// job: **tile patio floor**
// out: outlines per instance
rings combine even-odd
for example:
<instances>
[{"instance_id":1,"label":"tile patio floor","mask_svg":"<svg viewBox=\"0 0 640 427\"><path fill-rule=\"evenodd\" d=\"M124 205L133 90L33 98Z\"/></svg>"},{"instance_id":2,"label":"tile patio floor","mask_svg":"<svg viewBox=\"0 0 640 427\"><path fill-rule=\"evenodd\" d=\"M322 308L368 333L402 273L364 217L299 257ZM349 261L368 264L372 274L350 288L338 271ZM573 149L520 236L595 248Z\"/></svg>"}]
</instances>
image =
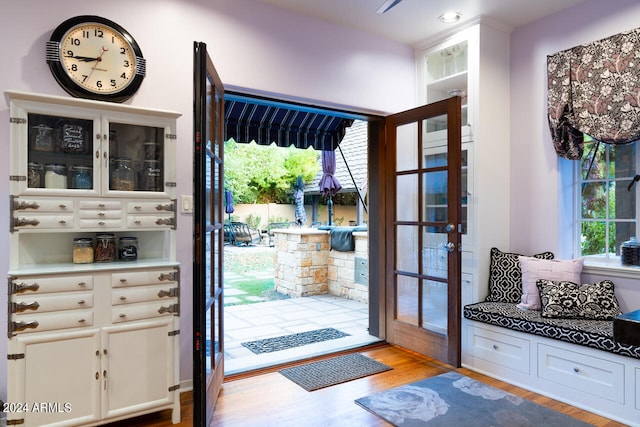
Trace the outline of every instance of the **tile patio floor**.
<instances>
[{"instance_id":1,"label":"tile patio floor","mask_svg":"<svg viewBox=\"0 0 640 427\"><path fill-rule=\"evenodd\" d=\"M225 353L225 375L249 371L292 361L304 359L331 352L353 348L379 341L379 339L368 334L368 308L367 304L330 295L320 295L298 298L293 298L224 307ZM321 329L329 327L335 328L350 335L345 337L302 346L272 353L255 354L240 344L244 342ZM234 280L240 280L231 273L225 272L225 302L232 302L236 298L242 298L241 292L233 288ZM273 271L259 271L254 273L258 277L273 277Z\"/></svg>"}]
</instances>

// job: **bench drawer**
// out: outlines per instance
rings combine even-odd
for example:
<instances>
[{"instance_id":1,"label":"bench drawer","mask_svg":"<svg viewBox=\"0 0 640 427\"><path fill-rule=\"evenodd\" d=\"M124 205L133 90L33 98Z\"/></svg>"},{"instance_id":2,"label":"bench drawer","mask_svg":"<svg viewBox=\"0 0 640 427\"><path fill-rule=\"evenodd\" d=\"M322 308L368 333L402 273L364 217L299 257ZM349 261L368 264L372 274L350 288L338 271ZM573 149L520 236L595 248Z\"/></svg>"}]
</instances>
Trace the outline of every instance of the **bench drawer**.
<instances>
[{"instance_id":1,"label":"bench drawer","mask_svg":"<svg viewBox=\"0 0 640 427\"><path fill-rule=\"evenodd\" d=\"M538 348L538 377L560 385L568 387L584 393L592 394L605 399L624 404L624 365L619 363L573 351L569 351L539 343Z\"/></svg>"},{"instance_id":2,"label":"bench drawer","mask_svg":"<svg viewBox=\"0 0 640 427\"><path fill-rule=\"evenodd\" d=\"M479 327L470 327L470 338L472 341L472 351L474 356L499 365L525 373L529 373L529 360L530 348L529 341L525 340L509 335L487 330Z\"/></svg>"}]
</instances>

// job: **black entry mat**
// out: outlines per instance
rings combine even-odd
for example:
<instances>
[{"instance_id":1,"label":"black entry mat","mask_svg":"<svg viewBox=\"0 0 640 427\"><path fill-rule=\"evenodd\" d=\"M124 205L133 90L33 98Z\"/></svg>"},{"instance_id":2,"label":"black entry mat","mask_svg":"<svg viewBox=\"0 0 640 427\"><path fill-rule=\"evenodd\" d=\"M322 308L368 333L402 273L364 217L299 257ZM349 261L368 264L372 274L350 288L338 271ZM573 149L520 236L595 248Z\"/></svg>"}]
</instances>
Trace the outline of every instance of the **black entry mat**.
<instances>
[{"instance_id":1,"label":"black entry mat","mask_svg":"<svg viewBox=\"0 0 640 427\"><path fill-rule=\"evenodd\" d=\"M375 374L393 369L393 368L358 353L353 353L346 355L281 370L280 373L284 376L302 387L307 391L311 391Z\"/></svg>"},{"instance_id":2,"label":"black entry mat","mask_svg":"<svg viewBox=\"0 0 640 427\"><path fill-rule=\"evenodd\" d=\"M350 335L333 328L326 328L317 330L276 337L241 343L241 345L252 351L253 353L258 354L280 351L305 345L344 337Z\"/></svg>"}]
</instances>

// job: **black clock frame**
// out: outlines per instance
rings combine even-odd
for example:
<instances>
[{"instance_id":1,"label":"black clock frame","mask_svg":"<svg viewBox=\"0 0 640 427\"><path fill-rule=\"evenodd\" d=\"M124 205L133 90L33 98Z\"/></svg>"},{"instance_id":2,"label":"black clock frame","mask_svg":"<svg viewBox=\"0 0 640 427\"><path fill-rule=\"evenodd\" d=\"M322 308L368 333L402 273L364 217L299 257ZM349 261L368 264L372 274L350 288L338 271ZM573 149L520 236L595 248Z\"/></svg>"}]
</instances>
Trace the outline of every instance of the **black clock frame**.
<instances>
[{"instance_id":1,"label":"black clock frame","mask_svg":"<svg viewBox=\"0 0 640 427\"><path fill-rule=\"evenodd\" d=\"M55 79L65 91L74 97L121 103L133 96L139 88L146 74L146 61L138 44L128 31L118 24L108 19L102 17L91 15L82 15L67 19L54 30L46 46L46 61ZM64 35L72 28L79 24L95 23L107 26L124 36L130 44L136 59L136 68L131 82L119 92L104 94L89 91L79 85L72 79L67 74L61 61L61 57L62 53L60 47Z\"/></svg>"}]
</instances>

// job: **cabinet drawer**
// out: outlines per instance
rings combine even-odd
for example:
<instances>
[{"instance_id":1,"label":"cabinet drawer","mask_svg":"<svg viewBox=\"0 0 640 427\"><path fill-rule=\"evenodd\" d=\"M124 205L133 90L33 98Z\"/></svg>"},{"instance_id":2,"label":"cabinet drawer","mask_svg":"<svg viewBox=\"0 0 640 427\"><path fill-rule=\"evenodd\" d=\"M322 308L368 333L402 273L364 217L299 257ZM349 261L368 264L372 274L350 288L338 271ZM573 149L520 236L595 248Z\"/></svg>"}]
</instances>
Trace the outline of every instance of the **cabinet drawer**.
<instances>
[{"instance_id":1,"label":"cabinet drawer","mask_svg":"<svg viewBox=\"0 0 640 427\"><path fill-rule=\"evenodd\" d=\"M69 200L53 200L31 199L25 199L19 198L14 200L14 211L35 212L49 212L53 213L64 212L73 212L73 201Z\"/></svg>"},{"instance_id":2,"label":"cabinet drawer","mask_svg":"<svg viewBox=\"0 0 640 427\"><path fill-rule=\"evenodd\" d=\"M122 224L122 219L79 219L79 227L82 228L110 229L113 228L121 228Z\"/></svg>"},{"instance_id":3,"label":"cabinet drawer","mask_svg":"<svg viewBox=\"0 0 640 427\"><path fill-rule=\"evenodd\" d=\"M53 214L49 215L44 214L40 215L28 214L16 214L12 219L12 226L21 229L63 229L72 228L74 224L74 218L72 214L66 215L57 215Z\"/></svg>"},{"instance_id":4,"label":"cabinet drawer","mask_svg":"<svg viewBox=\"0 0 640 427\"><path fill-rule=\"evenodd\" d=\"M178 296L178 288L174 281L165 285L158 285L131 287L122 287L114 289L112 293L112 305L117 305L135 303L149 301L163 301Z\"/></svg>"},{"instance_id":5,"label":"cabinet drawer","mask_svg":"<svg viewBox=\"0 0 640 427\"><path fill-rule=\"evenodd\" d=\"M112 322L117 323L137 320L153 318L170 315L179 315L179 307L177 298L173 298L160 302L150 302L134 304L126 304L117 306L112 308Z\"/></svg>"},{"instance_id":6,"label":"cabinet drawer","mask_svg":"<svg viewBox=\"0 0 640 427\"><path fill-rule=\"evenodd\" d=\"M93 307L93 293L77 293L58 295L53 294L45 295L33 295L13 296L10 305L10 312L18 314L21 313L36 313L58 311Z\"/></svg>"},{"instance_id":7,"label":"cabinet drawer","mask_svg":"<svg viewBox=\"0 0 640 427\"><path fill-rule=\"evenodd\" d=\"M120 219L122 216L122 210L86 210L80 210L78 217L82 219Z\"/></svg>"},{"instance_id":8,"label":"cabinet drawer","mask_svg":"<svg viewBox=\"0 0 640 427\"><path fill-rule=\"evenodd\" d=\"M529 373L529 365L530 345L529 341L512 336L487 330L479 327L470 327L470 338L472 341L472 351L474 356L502 366L520 371L524 373Z\"/></svg>"},{"instance_id":9,"label":"cabinet drawer","mask_svg":"<svg viewBox=\"0 0 640 427\"><path fill-rule=\"evenodd\" d=\"M12 279L10 293L13 294L25 294L25 295L37 293L37 294L55 292L89 290L93 289L93 276L89 275L75 275L73 276L23 277L19 277Z\"/></svg>"},{"instance_id":10,"label":"cabinet drawer","mask_svg":"<svg viewBox=\"0 0 640 427\"><path fill-rule=\"evenodd\" d=\"M570 351L542 344L538 345L538 376L543 379L586 393L592 394L605 399L624 404L624 365L574 351Z\"/></svg>"},{"instance_id":11,"label":"cabinet drawer","mask_svg":"<svg viewBox=\"0 0 640 427\"><path fill-rule=\"evenodd\" d=\"M151 227L170 227L174 225L175 221L173 215L157 215L132 215L128 216L127 221L127 226L132 228Z\"/></svg>"},{"instance_id":12,"label":"cabinet drawer","mask_svg":"<svg viewBox=\"0 0 640 427\"><path fill-rule=\"evenodd\" d=\"M175 206L173 202L166 201L152 202L139 202L131 202L127 204L127 212L131 214L157 214L163 212L171 212L175 210Z\"/></svg>"},{"instance_id":13,"label":"cabinet drawer","mask_svg":"<svg viewBox=\"0 0 640 427\"><path fill-rule=\"evenodd\" d=\"M12 314L9 323L9 332L11 335L27 333L89 326L93 325L93 311L87 310L76 310L68 312L60 313L32 314Z\"/></svg>"},{"instance_id":14,"label":"cabinet drawer","mask_svg":"<svg viewBox=\"0 0 640 427\"><path fill-rule=\"evenodd\" d=\"M117 287L134 286L156 284L167 284L173 282L177 282L178 272L173 269L160 269L162 270L139 271L135 271L119 273L114 273L112 276L112 287L117 288Z\"/></svg>"},{"instance_id":15,"label":"cabinet drawer","mask_svg":"<svg viewBox=\"0 0 640 427\"><path fill-rule=\"evenodd\" d=\"M94 200L92 201L79 201L79 208L82 212L82 210L97 210L101 211L108 210L122 210L122 203L117 201Z\"/></svg>"}]
</instances>

